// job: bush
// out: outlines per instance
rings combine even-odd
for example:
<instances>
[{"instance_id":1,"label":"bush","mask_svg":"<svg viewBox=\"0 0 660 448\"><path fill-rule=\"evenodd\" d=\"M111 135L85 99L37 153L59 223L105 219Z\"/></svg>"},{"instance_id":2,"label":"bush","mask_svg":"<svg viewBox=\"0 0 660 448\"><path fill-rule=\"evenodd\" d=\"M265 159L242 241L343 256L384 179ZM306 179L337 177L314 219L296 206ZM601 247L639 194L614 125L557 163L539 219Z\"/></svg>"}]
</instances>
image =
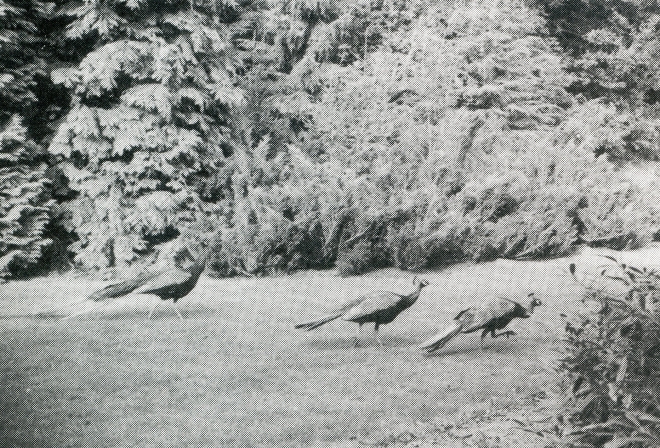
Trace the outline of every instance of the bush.
<instances>
[{"instance_id":1,"label":"bush","mask_svg":"<svg viewBox=\"0 0 660 448\"><path fill-rule=\"evenodd\" d=\"M607 256L612 263L601 266L599 274L587 289L584 299L598 304L597 311L578 316L566 323L566 339L568 354L562 361L561 370L564 375L567 398L560 413L560 421L565 427L564 443L569 446L633 447L660 446L660 305L660 275L652 270L627 265ZM575 265L571 265L571 271L575 273ZM620 287L612 289L612 283Z\"/></svg>"},{"instance_id":2,"label":"bush","mask_svg":"<svg viewBox=\"0 0 660 448\"><path fill-rule=\"evenodd\" d=\"M359 275L368 271L373 266L371 248L367 242L362 241L354 245L351 249L340 252L336 262L337 271L341 276L345 277L353 275Z\"/></svg>"},{"instance_id":3,"label":"bush","mask_svg":"<svg viewBox=\"0 0 660 448\"><path fill-rule=\"evenodd\" d=\"M538 10L521 0L495 4L481 0L467 3L415 1L356 5L350 2L230 2L218 10L214 2L188 2L163 9L150 2L93 2L84 9L65 1L51 26L58 29L68 63L51 72L52 80L72 97L71 107L48 146L69 191L57 197L59 222L76 239L68 247L79 266L120 269L177 253L198 221L223 230L224 248L210 266L220 275L259 275L334 265L345 275L389 265L413 270L460 261L554 256L569 253L577 243L620 248L639 246L651 240L660 226L660 187L640 188L620 173L623 161L657 159L660 128L653 115L595 99L588 101L569 92L576 82ZM656 40L651 28L636 36L635 45L650 58ZM119 22L109 27L94 18L108 10Z\"/></svg>"}]
</instances>

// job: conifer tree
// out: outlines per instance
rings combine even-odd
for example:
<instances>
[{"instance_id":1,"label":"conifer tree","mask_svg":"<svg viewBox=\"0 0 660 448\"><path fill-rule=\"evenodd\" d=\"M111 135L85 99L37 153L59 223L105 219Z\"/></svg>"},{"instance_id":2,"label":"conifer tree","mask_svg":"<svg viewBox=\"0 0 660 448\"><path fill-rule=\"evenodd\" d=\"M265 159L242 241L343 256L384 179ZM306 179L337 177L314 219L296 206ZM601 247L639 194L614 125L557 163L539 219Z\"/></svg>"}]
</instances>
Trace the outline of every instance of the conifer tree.
<instances>
[{"instance_id":1,"label":"conifer tree","mask_svg":"<svg viewBox=\"0 0 660 448\"><path fill-rule=\"evenodd\" d=\"M4 128L0 129L0 280L13 275L25 275L38 264L45 250L52 242L44 232L50 219L50 207L54 204L50 198L45 173L44 152L42 147L28 138L26 127L22 125L20 117L16 114Z\"/></svg>"},{"instance_id":2,"label":"conifer tree","mask_svg":"<svg viewBox=\"0 0 660 448\"><path fill-rule=\"evenodd\" d=\"M78 65L53 71L52 78L73 92L72 107L48 148L51 153L62 157L61 167L78 196L67 204L69 229L77 233L78 241L71 247L81 264L101 267L130 263L160 243L175 241L192 224L217 211L217 203L232 195L227 180L232 170L232 112L242 103L242 93L234 84L235 63L230 43L223 31L222 20L232 12L233 2L198 0L189 2L144 0L91 0L83 3L69 2L58 13L72 18L66 30L66 40L93 40L93 48Z\"/></svg>"}]
</instances>

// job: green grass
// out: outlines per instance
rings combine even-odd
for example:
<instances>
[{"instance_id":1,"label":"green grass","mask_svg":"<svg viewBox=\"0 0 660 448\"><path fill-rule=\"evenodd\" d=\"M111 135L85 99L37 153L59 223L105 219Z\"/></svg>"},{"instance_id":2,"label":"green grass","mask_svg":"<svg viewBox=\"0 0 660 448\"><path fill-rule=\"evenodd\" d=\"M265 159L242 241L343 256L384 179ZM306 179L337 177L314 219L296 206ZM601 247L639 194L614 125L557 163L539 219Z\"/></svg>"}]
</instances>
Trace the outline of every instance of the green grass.
<instances>
[{"instance_id":1,"label":"green grass","mask_svg":"<svg viewBox=\"0 0 660 448\"><path fill-rule=\"evenodd\" d=\"M554 360L563 325L558 313L577 308L578 291L565 272L566 259L547 262L497 262L478 265L461 265L423 275L431 281L416 304L380 330L387 347L381 349L366 330L361 348L351 347L356 325L338 320L309 333L293 330L294 322L318 315L359 292L383 289L407 291L411 286L412 274L391 269L356 278L341 279L328 272L309 272L287 277L255 279L202 279L191 295L179 302L185 321L181 322L167 304L160 306L152 320L145 319L153 300L143 296L117 300L112 305L66 321L48 317L51 310L62 310L101 284L83 279L53 277L0 285L0 380L0 446L357 446L359 440L378 440L407 431L427 431L436 424L483 405L515 403L550 386L554 379L548 364ZM490 295L505 294L523 299L532 290L545 302L532 319L512 323L517 338L489 340L486 351L479 350L479 335L461 335L436 355L424 356L414 346L448 322L457 311ZM43 311L42 317L27 316Z\"/></svg>"}]
</instances>

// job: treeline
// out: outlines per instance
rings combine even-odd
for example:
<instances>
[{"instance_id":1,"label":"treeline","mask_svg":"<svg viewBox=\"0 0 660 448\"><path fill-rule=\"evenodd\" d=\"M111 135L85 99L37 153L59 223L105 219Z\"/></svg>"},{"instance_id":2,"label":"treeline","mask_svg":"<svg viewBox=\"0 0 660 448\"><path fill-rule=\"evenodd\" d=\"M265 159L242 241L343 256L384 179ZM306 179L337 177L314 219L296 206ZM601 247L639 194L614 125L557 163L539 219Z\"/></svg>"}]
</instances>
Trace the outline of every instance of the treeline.
<instances>
[{"instance_id":1,"label":"treeline","mask_svg":"<svg viewBox=\"0 0 660 448\"><path fill-rule=\"evenodd\" d=\"M429 1L234 0L230 1L97 0L73 1L0 0L0 273L6 278L69 265L107 270L172 259L192 242L221 232L223 244L211 266L218 275L256 275L335 266L346 276L384 265L415 269L468 259L544 257L568 253L577 243L621 248L639 246L657 237L660 202L652 164L660 158L658 107L659 6L655 2L578 0L433 2ZM647 173L645 185L638 180L640 172Z\"/></svg>"}]
</instances>

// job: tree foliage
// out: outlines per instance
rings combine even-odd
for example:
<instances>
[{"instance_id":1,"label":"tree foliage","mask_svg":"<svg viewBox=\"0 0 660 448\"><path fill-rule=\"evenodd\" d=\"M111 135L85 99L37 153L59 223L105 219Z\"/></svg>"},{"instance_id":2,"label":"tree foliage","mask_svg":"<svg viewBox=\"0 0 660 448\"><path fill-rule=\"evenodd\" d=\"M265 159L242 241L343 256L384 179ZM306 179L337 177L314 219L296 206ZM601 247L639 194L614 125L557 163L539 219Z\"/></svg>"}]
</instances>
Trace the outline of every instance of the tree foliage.
<instances>
[{"instance_id":1,"label":"tree foliage","mask_svg":"<svg viewBox=\"0 0 660 448\"><path fill-rule=\"evenodd\" d=\"M568 68L576 77L569 90L590 99L600 99L616 107L617 117L610 123L604 123L600 131L620 134L623 140L613 145L605 145L598 149L615 160L659 160L660 150L656 136L660 125L657 117L659 94L657 58L660 45L657 32L660 24L659 10L656 3L633 0L599 2L588 0L553 0L544 3L550 31L556 36L568 52Z\"/></svg>"},{"instance_id":2,"label":"tree foliage","mask_svg":"<svg viewBox=\"0 0 660 448\"><path fill-rule=\"evenodd\" d=\"M253 151L247 159L244 207L235 209L244 220L234 222L235 244L245 249L232 251L237 272L328 266L335 260L341 272L350 273L385 265L418 268L468 258L480 260L503 256L515 258L562 254L578 243L632 247L650 240L657 226L651 201L609 162L634 154L651 154L655 143L653 127L637 134L630 127L631 120L597 101L585 103L569 93L580 77L568 71L557 43L546 37L545 24L538 11L521 2L495 6L485 2L461 6L420 4L352 6L337 2L331 14L300 13L306 38L298 43L308 50L289 71L276 63L282 58L279 49L293 28L266 22L252 37L261 44L263 60L254 60L245 82L253 115L250 121ZM300 259L284 249L292 229L324 249L302 266L284 260ZM352 33L365 39L341 37ZM337 57L340 46L346 57Z\"/></svg>"},{"instance_id":3,"label":"tree foliage","mask_svg":"<svg viewBox=\"0 0 660 448\"><path fill-rule=\"evenodd\" d=\"M542 30L542 21L534 11L519 3L499 12L497 20L481 21L490 11L480 6L445 9L438 7L423 18L411 17L403 26L397 18L395 27L382 26L381 44L351 63L311 56L299 63L305 86L296 90L307 93L285 103L290 110L305 111L306 139L295 140L308 164L307 175L315 179L313 191L296 190L318 206L295 217L302 220L319 216L325 233L325 245L340 261L363 257L366 262L347 263L363 266L398 264L403 267L417 267L463 257L480 259L504 254L512 257L536 248L539 254L565 250L575 240L570 217L542 242L533 240L542 229L530 227L512 248L507 241L522 229L504 220L499 224L512 234L498 235L489 215L482 215L480 207L499 207L492 193L477 194L478 198L464 196L473 194L465 186L483 184L482 172L493 173L494 182L516 167L520 155L539 149L531 144L538 133L547 133L562 120L571 101L565 89L571 78L562 69L561 60L551 45L530 33ZM334 219L339 214L352 217L342 225L342 238L333 240ZM323 180L312 167L319 164L334 175ZM517 212L519 205L535 199L521 197L504 215ZM463 203L475 200L479 206L466 210ZM318 185L326 185L327 197L319 196ZM493 238L489 248L474 247ZM517 216L515 223L524 223L525 217ZM524 192L529 184L514 186ZM505 183L503 192L504 197L510 197ZM436 249L443 246L456 248L445 251ZM409 250L419 253L413 256L404 254Z\"/></svg>"},{"instance_id":4,"label":"tree foliage","mask_svg":"<svg viewBox=\"0 0 660 448\"><path fill-rule=\"evenodd\" d=\"M0 40L3 44L0 48L0 102L3 106L0 110L0 121L5 122L14 114L20 113L28 116L38 101L36 88L39 83L39 78L48 78L47 62L40 50L43 40L39 33L39 27L54 5L51 3L35 1L19 1L3 0L0 4Z\"/></svg>"},{"instance_id":5,"label":"tree foliage","mask_svg":"<svg viewBox=\"0 0 660 448\"><path fill-rule=\"evenodd\" d=\"M465 259L538 257L566 253L577 244L635 247L652 240L657 230L657 195L631 178L629 161L658 160L658 123L656 117L657 5L638 1L545 0L537 2L324 1L106 0L38 2L5 0L0 5L0 31L5 30L2 69L5 120L20 111L28 138L48 145L48 162L56 222L73 236L69 249L81 267L119 267L160 257L161 261L180 249L197 224L208 231L223 229L224 248L212 264L220 274L257 274L334 266L346 274L389 264L411 269Z\"/></svg>"},{"instance_id":6,"label":"tree foliage","mask_svg":"<svg viewBox=\"0 0 660 448\"><path fill-rule=\"evenodd\" d=\"M78 241L71 247L80 263L92 266L109 266L131 263L158 243L173 240L191 223L218 213L218 204L231 194L227 186L227 172L231 166L231 112L242 103L242 94L231 79L234 68L231 47L217 26L222 9L228 7L222 2L195 2L191 3L136 1L92 1L82 4L71 2L58 12L73 18L66 28L66 39L94 38L96 45L76 66L54 70L53 80L67 87L74 95L71 109L50 144L49 151L63 158L60 167L77 196L67 204L68 214L66 226L77 233Z\"/></svg>"},{"instance_id":7,"label":"tree foliage","mask_svg":"<svg viewBox=\"0 0 660 448\"><path fill-rule=\"evenodd\" d=\"M0 280L16 274L22 274L35 269L44 252L52 242L45 230L50 220L50 208L54 205L54 201L50 199L48 186L45 176L44 149L27 137L27 129L22 124L19 116L14 116L6 126L0 130Z\"/></svg>"}]
</instances>

